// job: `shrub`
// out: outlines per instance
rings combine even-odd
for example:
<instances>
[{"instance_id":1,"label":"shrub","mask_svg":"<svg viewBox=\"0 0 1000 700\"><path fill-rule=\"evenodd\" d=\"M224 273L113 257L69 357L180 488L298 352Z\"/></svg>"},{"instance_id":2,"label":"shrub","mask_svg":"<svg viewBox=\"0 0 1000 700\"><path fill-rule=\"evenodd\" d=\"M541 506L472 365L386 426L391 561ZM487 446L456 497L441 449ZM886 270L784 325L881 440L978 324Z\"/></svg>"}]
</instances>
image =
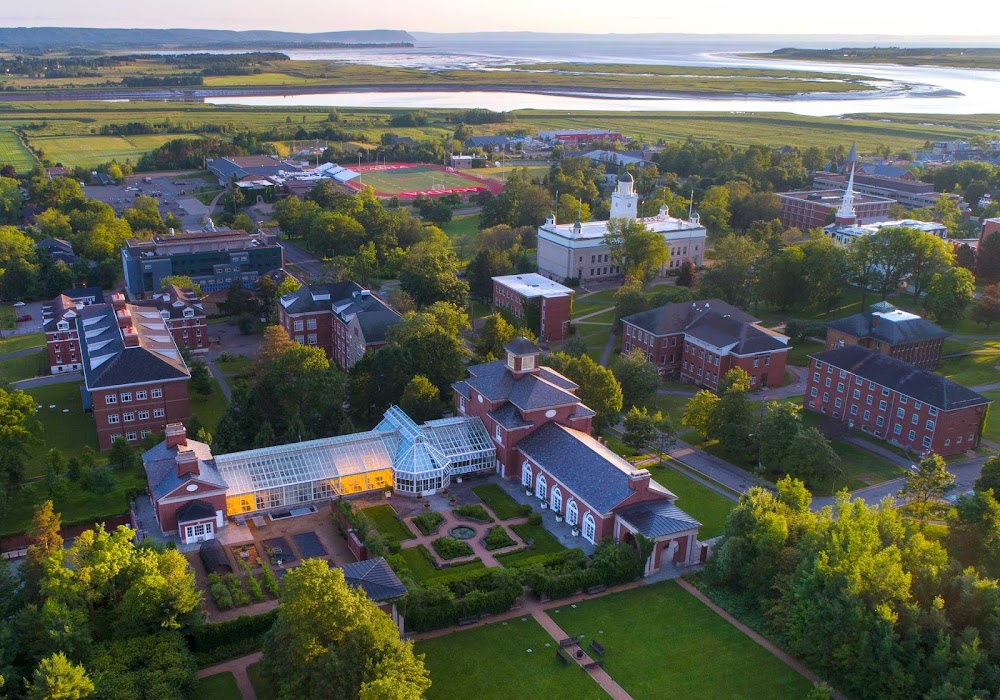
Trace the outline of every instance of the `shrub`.
<instances>
[{"instance_id":1,"label":"shrub","mask_svg":"<svg viewBox=\"0 0 1000 700\"><path fill-rule=\"evenodd\" d=\"M452 509L453 514L460 518L464 518L486 523L493 522L493 518L489 514L484 507L478 504L470 504L456 507Z\"/></svg>"},{"instance_id":2,"label":"shrub","mask_svg":"<svg viewBox=\"0 0 1000 700\"><path fill-rule=\"evenodd\" d=\"M436 539L430 543L439 556L445 560L449 560L472 555L473 551L469 545L462 541L449 536Z\"/></svg>"},{"instance_id":3,"label":"shrub","mask_svg":"<svg viewBox=\"0 0 1000 700\"><path fill-rule=\"evenodd\" d=\"M519 509L521 516L530 516L533 512L532 508L530 504L520 504Z\"/></svg>"},{"instance_id":4,"label":"shrub","mask_svg":"<svg viewBox=\"0 0 1000 700\"><path fill-rule=\"evenodd\" d=\"M540 526L542 523L542 517L541 513L535 512L531 512L528 516L527 524L535 526Z\"/></svg>"},{"instance_id":5,"label":"shrub","mask_svg":"<svg viewBox=\"0 0 1000 700\"><path fill-rule=\"evenodd\" d=\"M515 544L514 540L510 537L503 526L497 525L490 528L483 540L483 543L487 550L493 550L500 549L511 546Z\"/></svg>"},{"instance_id":6,"label":"shrub","mask_svg":"<svg viewBox=\"0 0 1000 700\"><path fill-rule=\"evenodd\" d=\"M260 582L254 577L252 573L248 573L247 584L251 599L255 602L261 602L264 598L264 593Z\"/></svg>"},{"instance_id":7,"label":"shrub","mask_svg":"<svg viewBox=\"0 0 1000 700\"><path fill-rule=\"evenodd\" d=\"M225 575L224 580L226 586L229 590L232 596L233 604L238 607L247 605L250 601L238 577L234 574L230 573Z\"/></svg>"},{"instance_id":8,"label":"shrub","mask_svg":"<svg viewBox=\"0 0 1000 700\"><path fill-rule=\"evenodd\" d=\"M496 568L446 584L437 583L413 589L401 603L408 629L419 633L455 624L464 617L478 617L485 614L497 614L508 611L523 592L523 586L517 573Z\"/></svg>"},{"instance_id":9,"label":"shrub","mask_svg":"<svg viewBox=\"0 0 1000 700\"><path fill-rule=\"evenodd\" d=\"M554 558L544 565L538 564L522 569L523 579L533 594L539 597L546 596L552 599L570 596L581 589L596 585L617 585L635 580L641 575L643 564L634 546L602 540L598 545L589 563L585 568L581 568L582 562L576 550L563 553L561 562Z\"/></svg>"},{"instance_id":10,"label":"shrub","mask_svg":"<svg viewBox=\"0 0 1000 700\"><path fill-rule=\"evenodd\" d=\"M242 615L226 622L203 624L193 628L188 636L187 641L199 666L204 667L249 654L261 648L264 634L272 627L277 615L277 609L258 615ZM220 580L219 585L229 593Z\"/></svg>"},{"instance_id":11,"label":"shrub","mask_svg":"<svg viewBox=\"0 0 1000 700\"><path fill-rule=\"evenodd\" d=\"M231 593L218 574L213 573L208 575L207 579L210 593L216 606L220 611L232 609L234 602Z\"/></svg>"},{"instance_id":12,"label":"shrub","mask_svg":"<svg viewBox=\"0 0 1000 700\"><path fill-rule=\"evenodd\" d=\"M261 577L264 589L272 598L277 598L279 595L279 586L278 581L272 570L268 566L264 565L262 568Z\"/></svg>"},{"instance_id":13,"label":"shrub","mask_svg":"<svg viewBox=\"0 0 1000 700\"><path fill-rule=\"evenodd\" d=\"M436 532L440 525L444 521L444 517L440 513L434 512L427 512L419 515L413 518L413 522L423 535L430 535Z\"/></svg>"}]
</instances>

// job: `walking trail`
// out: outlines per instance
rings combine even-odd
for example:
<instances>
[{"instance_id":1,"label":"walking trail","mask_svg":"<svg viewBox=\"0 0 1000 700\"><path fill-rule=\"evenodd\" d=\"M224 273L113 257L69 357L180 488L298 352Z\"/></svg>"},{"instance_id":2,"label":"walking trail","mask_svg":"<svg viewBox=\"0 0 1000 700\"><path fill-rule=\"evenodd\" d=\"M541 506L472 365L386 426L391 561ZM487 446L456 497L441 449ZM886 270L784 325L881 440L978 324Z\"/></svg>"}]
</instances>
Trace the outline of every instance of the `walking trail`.
<instances>
[{"instance_id":1,"label":"walking trail","mask_svg":"<svg viewBox=\"0 0 1000 700\"><path fill-rule=\"evenodd\" d=\"M261 660L262 652L255 653L199 670L195 676L200 679L209 676L228 672L232 673L235 679L243 700L256 700L257 696L247 673L247 667Z\"/></svg>"}]
</instances>

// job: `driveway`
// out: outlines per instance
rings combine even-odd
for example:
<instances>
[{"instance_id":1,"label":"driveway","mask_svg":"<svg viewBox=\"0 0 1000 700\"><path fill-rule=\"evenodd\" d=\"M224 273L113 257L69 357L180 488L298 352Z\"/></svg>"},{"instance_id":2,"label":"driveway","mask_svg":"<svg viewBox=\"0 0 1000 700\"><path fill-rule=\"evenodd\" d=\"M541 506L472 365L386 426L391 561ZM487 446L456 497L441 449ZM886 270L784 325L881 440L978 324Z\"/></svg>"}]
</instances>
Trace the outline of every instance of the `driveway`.
<instances>
[{"instance_id":1,"label":"driveway","mask_svg":"<svg viewBox=\"0 0 1000 700\"><path fill-rule=\"evenodd\" d=\"M321 280L325 275L324 263L314 255L287 240L283 240L278 242L284 250L286 263L286 267L296 267L306 279L305 281Z\"/></svg>"},{"instance_id":2,"label":"driveway","mask_svg":"<svg viewBox=\"0 0 1000 700\"><path fill-rule=\"evenodd\" d=\"M41 332L42 328L42 306L49 303L47 299L38 301L26 302L24 306L15 309L15 314L19 316L28 315L32 315L32 320L23 322L17 322L16 328L0 331L0 336L5 337ZM15 299L12 303L19 301Z\"/></svg>"}]
</instances>

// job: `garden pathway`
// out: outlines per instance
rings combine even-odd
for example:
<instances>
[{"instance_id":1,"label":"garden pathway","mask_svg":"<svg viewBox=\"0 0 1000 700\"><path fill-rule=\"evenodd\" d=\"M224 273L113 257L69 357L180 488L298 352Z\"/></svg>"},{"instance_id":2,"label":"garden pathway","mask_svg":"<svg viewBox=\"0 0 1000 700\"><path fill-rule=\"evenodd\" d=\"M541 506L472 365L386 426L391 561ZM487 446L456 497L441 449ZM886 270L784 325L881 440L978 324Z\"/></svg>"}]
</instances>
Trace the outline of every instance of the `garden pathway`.
<instances>
[{"instance_id":1,"label":"garden pathway","mask_svg":"<svg viewBox=\"0 0 1000 700\"><path fill-rule=\"evenodd\" d=\"M471 561L478 557L486 567L498 567L502 565L495 559L495 555L522 549L526 545L509 526L527 522L527 517L520 517L501 521L488 506L481 504L493 518L495 522L485 523L467 519L460 519L449 508L437 511L445 518L436 531L428 536L420 534L413 538L400 543L401 548L410 548L423 544L439 563L453 565ZM475 537L463 540L473 551L473 555L444 561L437 553L431 544L435 540L449 535L450 530L458 525L472 528L476 533ZM488 551L481 541L489 529L501 523L515 544L505 548ZM404 520L413 533L421 533L411 517Z\"/></svg>"},{"instance_id":2,"label":"garden pathway","mask_svg":"<svg viewBox=\"0 0 1000 700\"><path fill-rule=\"evenodd\" d=\"M196 675L198 679L221 673L231 672L235 679L243 700L256 700L257 696L247 673L247 667L261 660L262 652L255 653L199 670Z\"/></svg>"},{"instance_id":3,"label":"garden pathway","mask_svg":"<svg viewBox=\"0 0 1000 700\"><path fill-rule=\"evenodd\" d=\"M706 606L789 667L813 683L823 683L824 681L797 660L787 654L771 642L738 620L713 602L704 594L694 586L682 578L677 578L676 582L683 589L696 598ZM837 700L847 700L844 695L835 690L831 689L831 696Z\"/></svg>"}]
</instances>

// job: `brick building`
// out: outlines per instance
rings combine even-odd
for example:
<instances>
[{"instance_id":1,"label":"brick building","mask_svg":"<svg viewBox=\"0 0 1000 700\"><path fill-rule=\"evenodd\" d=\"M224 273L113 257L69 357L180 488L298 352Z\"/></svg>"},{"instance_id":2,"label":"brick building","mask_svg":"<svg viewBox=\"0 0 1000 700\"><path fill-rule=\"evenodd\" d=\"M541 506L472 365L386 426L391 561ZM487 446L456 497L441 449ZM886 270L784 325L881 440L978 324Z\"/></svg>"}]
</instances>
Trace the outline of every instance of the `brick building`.
<instances>
[{"instance_id":1,"label":"brick building","mask_svg":"<svg viewBox=\"0 0 1000 700\"><path fill-rule=\"evenodd\" d=\"M982 219L980 230L979 243L980 247L988 237L995 233L1000 232L1000 217L995 218Z\"/></svg>"},{"instance_id":2,"label":"brick building","mask_svg":"<svg viewBox=\"0 0 1000 700\"><path fill-rule=\"evenodd\" d=\"M197 353L208 351L207 316L200 299L193 291L180 289L175 285L169 285L166 290L154 294L151 300L140 302L137 306L144 308L155 308L162 316L178 347Z\"/></svg>"},{"instance_id":3,"label":"brick building","mask_svg":"<svg viewBox=\"0 0 1000 700\"><path fill-rule=\"evenodd\" d=\"M777 193L782 208L780 218L783 226L787 228L797 228L804 231L814 228L822 228L832 223L843 200L843 192L831 190L812 190L781 193ZM879 196L855 194L853 202L857 220L864 224L887 220L894 200Z\"/></svg>"},{"instance_id":4,"label":"brick building","mask_svg":"<svg viewBox=\"0 0 1000 700\"><path fill-rule=\"evenodd\" d=\"M84 385L84 408L93 412L100 450L109 449L115 438L122 437L134 444L151 433L163 431L168 423L186 422L189 418L188 385L190 374L161 314L155 309L126 304L123 294L112 296L112 303L85 306L77 311L75 321L80 342Z\"/></svg>"},{"instance_id":5,"label":"brick building","mask_svg":"<svg viewBox=\"0 0 1000 700\"><path fill-rule=\"evenodd\" d=\"M527 273L519 275L512 275L493 277L493 291L492 304L494 311L507 311L516 318L528 321L530 331L543 341L549 342L560 341L568 337L573 290L536 273Z\"/></svg>"},{"instance_id":6,"label":"brick building","mask_svg":"<svg viewBox=\"0 0 1000 700\"><path fill-rule=\"evenodd\" d=\"M946 456L975 448L979 443L990 400L944 377L858 345L846 345L811 355L804 404L808 410L825 415L883 440L921 453L932 452Z\"/></svg>"},{"instance_id":7,"label":"brick building","mask_svg":"<svg viewBox=\"0 0 1000 700\"><path fill-rule=\"evenodd\" d=\"M870 305L870 312L856 314L827 324L826 349L832 349L846 345L859 345L927 370L935 370L939 366L944 341L950 334L935 324L914 314L897 309L886 301Z\"/></svg>"},{"instance_id":8,"label":"brick building","mask_svg":"<svg viewBox=\"0 0 1000 700\"><path fill-rule=\"evenodd\" d=\"M103 291L98 288L77 288L65 291L42 308L42 329L45 334L49 368L51 374L81 370L82 364L79 343L79 333L76 326L75 320L80 310L89 305L104 303Z\"/></svg>"},{"instance_id":9,"label":"brick building","mask_svg":"<svg viewBox=\"0 0 1000 700\"><path fill-rule=\"evenodd\" d=\"M484 423L496 449L496 470L504 479L519 479L526 491L538 498L543 508L551 509L565 521L565 526L591 543L612 537L619 541L634 541L637 533L651 539L657 544L647 564L647 574L668 560L683 564L697 561L696 541L700 524L673 504L677 497L654 481L647 470L637 469L589 434L594 413L575 395L579 386L554 370L540 365L540 350L522 337L506 345L507 359L468 367L469 378L454 385L458 414L478 418Z\"/></svg>"},{"instance_id":10,"label":"brick building","mask_svg":"<svg viewBox=\"0 0 1000 700\"><path fill-rule=\"evenodd\" d=\"M648 360L658 366L661 374L679 377L683 381L714 389L729 370L738 367L746 370L754 390L783 383L788 347L788 337L757 325L760 321L717 298L689 303L670 303L658 308L631 315L622 319L622 352L627 353L637 349L644 352Z\"/></svg>"},{"instance_id":11,"label":"brick building","mask_svg":"<svg viewBox=\"0 0 1000 700\"><path fill-rule=\"evenodd\" d=\"M369 350L376 350L386 344L388 328L400 321L400 315L375 294L353 282L339 282L303 286L279 300L279 324L292 340L300 344L322 347L327 356L343 369L348 370Z\"/></svg>"}]
</instances>

